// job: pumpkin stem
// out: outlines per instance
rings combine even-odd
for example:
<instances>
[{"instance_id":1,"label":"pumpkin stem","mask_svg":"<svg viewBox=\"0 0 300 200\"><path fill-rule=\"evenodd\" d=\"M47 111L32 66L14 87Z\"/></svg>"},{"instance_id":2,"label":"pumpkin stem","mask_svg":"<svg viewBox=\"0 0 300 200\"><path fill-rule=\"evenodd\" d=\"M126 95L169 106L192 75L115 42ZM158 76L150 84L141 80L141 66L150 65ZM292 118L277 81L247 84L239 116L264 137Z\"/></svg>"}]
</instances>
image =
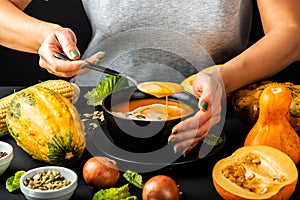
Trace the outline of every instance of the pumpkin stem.
<instances>
[{"instance_id":1,"label":"pumpkin stem","mask_svg":"<svg viewBox=\"0 0 300 200\"><path fill-rule=\"evenodd\" d=\"M282 92L282 89L278 87L274 87L276 88L271 88L272 95L273 93L274 95L279 93Z\"/></svg>"},{"instance_id":2,"label":"pumpkin stem","mask_svg":"<svg viewBox=\"0 0 300 200\"><path fill-rule=\"evenodd\" d=\"M65 157L68 161L69 160L74 157L74 156L72 152L68 152L68 154L67 152Z\"/></svg>"}]
</instances>

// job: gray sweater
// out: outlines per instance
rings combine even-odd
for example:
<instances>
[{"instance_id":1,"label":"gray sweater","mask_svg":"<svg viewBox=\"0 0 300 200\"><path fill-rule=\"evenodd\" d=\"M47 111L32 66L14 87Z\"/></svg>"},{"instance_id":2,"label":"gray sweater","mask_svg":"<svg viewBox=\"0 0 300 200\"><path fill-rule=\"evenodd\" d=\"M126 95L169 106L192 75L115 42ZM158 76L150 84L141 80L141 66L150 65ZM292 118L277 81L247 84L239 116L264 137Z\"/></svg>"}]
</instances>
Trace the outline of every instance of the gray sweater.
<instances>
[{"instance_id":1,"label":"gray sweater","mask_svg":"<svg viewBox=\"0 0 300 200\"><path fill-rule=\"evenodd\" d=\"M106 55L101 64L119 71L140 81L154 80L178 82L206 67L216 64L221 64L242 52L247 47L252 19L252 0L246 0L154 0L84 0L83 4L92 27L93 34L89 45L82 57L87 58L99 51L105 51ZM80 85L85 85L94 86L106 76L105 74L92 71L88 73L75 77L75 82Z\"/></svg>"}]
</instances>

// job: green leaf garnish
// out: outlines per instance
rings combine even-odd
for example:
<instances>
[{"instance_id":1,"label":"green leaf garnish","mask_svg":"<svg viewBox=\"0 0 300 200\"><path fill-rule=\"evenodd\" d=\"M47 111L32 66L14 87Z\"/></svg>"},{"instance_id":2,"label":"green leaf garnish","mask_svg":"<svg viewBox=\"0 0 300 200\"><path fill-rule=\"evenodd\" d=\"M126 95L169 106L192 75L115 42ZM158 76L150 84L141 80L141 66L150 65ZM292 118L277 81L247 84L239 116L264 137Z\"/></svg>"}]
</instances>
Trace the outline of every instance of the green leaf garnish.
<instances>
[{"instance_id":1,"label":"green leaf garnish","mask_svg":"<svg viewBox=\"0 0 300 200\"><path fill-rule=\"evenodd\" d=\"M21 171L17 171L14 176L9 177L6 181L6 189L10 192L12 192L20 188L20 180L21 176L26 172L23 170L19 170Z\"/></svg>"},{"instance_id":2,"label":"green leaf garnish","mask_svg":"<svg viewBox=\"0 0 300 200\"><path fill-rule=\"evenodd\" d=\"M98 106L98 105L102 105L102 101L104 98L105 97L115 91L117 91L121 89L123 89L129 86L128 84L128 80L120 77L119 76L107 75L104 80L99 83L96 87L86 93L84 96L87 100L87 105Z\"/></svg>"},{"instance_id":3,"label":"green leaf garnish","mask_svg":"<svg viewBox=\"0 0 300 200\"><path fill-rule=\"evenodd\" d=\"M203 142L209 145L214 146L221 144L223 142L223 138L221 136L217 136L214 134L210 133L204 138Z\"/></svg>"},{"instance_id":4,"label":"green leaf garnish","mask_svg":"<svg viewBox=\"0 0 300 200\"><path fill-rule=\"evenodd\" d=\"M126 170L123 175L124 178L129 182L139 188L142 189L144 185L143 183L142 176L139 174L135 172L128 170Z\"/></svg>"},{"instance_id":5,"label":"green leaf garnish","mask_svg":"<svg viewBox=\"0 0 300 200\"><path fill-rule=\"evenodd\" d=\"M137 200L137 197L133 195L130 194L128 184L126 184L120 187L113 187L106 189L101 189L97 192L94 195L92 199L93 200Z\"/></svg>"}]
</instances>

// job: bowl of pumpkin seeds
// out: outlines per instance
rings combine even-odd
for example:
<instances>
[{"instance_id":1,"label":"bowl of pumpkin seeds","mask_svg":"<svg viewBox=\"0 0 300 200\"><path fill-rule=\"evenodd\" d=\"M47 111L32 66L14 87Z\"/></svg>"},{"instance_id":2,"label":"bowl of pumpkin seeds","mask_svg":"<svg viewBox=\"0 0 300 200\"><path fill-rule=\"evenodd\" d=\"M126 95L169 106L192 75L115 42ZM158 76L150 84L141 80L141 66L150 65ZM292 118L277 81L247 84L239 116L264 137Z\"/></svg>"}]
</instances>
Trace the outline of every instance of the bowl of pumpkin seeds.
<instances>
[{"instance_id":1,"label":"bowl of pumpkin seeds","mask_svg":"<svg viewBox=\"0 0 300 200\"><path fill-rule=\"evenodd\" d=\"M40 167L32 169L23 174L20 179L20 188L26 199L31 200L38 200L36 199L45 200L51 199L54 200L67 200L71 198L78 184L78 178L76 173L71 169L59 166L43 166L45 167Z\"/></svg>"}]
</instances>

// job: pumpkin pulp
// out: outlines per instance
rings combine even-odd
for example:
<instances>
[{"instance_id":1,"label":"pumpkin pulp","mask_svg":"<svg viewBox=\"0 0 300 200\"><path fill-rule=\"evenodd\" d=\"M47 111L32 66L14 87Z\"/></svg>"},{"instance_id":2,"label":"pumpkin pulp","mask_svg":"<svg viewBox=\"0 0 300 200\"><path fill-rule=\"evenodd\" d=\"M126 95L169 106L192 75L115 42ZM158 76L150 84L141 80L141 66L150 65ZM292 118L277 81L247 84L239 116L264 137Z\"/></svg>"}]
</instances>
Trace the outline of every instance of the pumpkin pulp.
<instances>
[{"instance_id":1,"label":"pumpkin pulp","mask_svg":"<svg viewBox=\"0 0 300 200\"><path fill-rule=\"evenodd\" d=\"M261 145L257 145L255 146L250 146L242 147L234 152L231 156L218 161L214 167L213 172L213 177L214 185L218 193L225 199L287 199L291 196L295 189L298 178L298 172L295 164L286 154L272 147Z\"/></svg>"}]
</instances>

